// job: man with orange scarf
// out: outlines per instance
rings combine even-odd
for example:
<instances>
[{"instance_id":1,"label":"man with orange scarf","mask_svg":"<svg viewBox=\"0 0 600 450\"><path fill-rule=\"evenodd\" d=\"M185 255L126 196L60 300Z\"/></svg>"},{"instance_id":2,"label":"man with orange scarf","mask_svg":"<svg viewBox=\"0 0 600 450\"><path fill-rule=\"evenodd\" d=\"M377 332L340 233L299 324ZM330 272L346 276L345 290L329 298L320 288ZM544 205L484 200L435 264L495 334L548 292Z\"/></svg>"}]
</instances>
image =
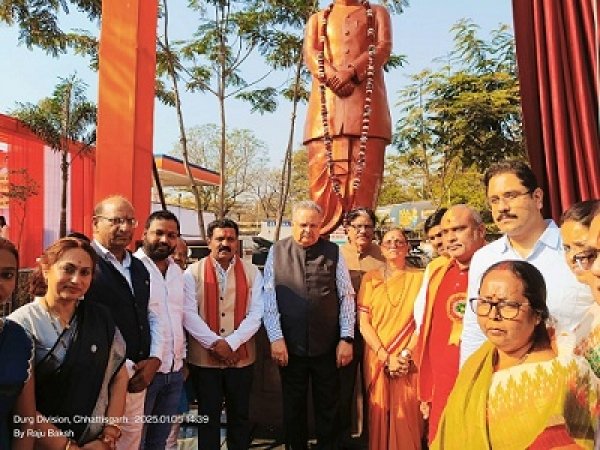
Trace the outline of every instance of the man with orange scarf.
<instances>
[{"instance_id":1,"label":"man with orange scarf","mask_svg":"<svg viewBox=\"0 0 600 450\"><path fill-rule=\"evenodd\" d=\"M415 359L419 368L418 393L424 415L429 417L429 431L428 442L432 442L437 432L438 422L459 371L459 355L462 320L467 299L468 270L473 253L485 244L485 226L476 210L464 204L457 204L448 209L441 219L440 223L443 245L451 259L440 259L438 263L430 267L431 272L427 285L423 286L427 291L425 303L422 316L415 316L418 333L414 336L419 339Z\"/></svg>"},{"instance_id":2,"label":"man with orange scarf","mask_svg":"<svg viewBox=\"0 0 600 450\"><path fill-rule=\"evenodd\" d=\"M195 292L199 316L205 321L216 337L213 344L207 348L192 338L188 341L190 375L199 400L199 415L208 419L200 425L198 439L199 449L220 449L220 424L221 408L224 398L227 417L227 448L235 450L245 450L250 446L249 402L255 353L254 336L260 326L263 312L262 291L262 276L255 266L244 261L237 255L239 226L232 220L223 219L211 222L207 228L209 255L188 267L185 273L186 289Z\"/></svg>"}]
</instances>

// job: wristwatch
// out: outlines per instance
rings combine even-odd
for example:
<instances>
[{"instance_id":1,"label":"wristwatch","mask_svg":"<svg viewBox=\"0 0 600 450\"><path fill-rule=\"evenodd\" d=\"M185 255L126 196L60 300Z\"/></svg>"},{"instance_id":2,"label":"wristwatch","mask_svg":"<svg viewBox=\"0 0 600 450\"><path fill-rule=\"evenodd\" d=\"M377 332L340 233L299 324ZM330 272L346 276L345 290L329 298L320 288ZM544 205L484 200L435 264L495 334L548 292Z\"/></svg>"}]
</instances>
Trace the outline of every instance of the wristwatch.
<instances>
[{"instance_id":1,"label":"wristwatch","mask_svg":"<svg viewBox=\"0 0 600 450\"><path fill-rule=\"evenodd\" d=\"M352 344L354 342L354 338L349 336L343 336L345 337L341 337L340 340L345 341L347 343Z\"/></svg>"}]
</instances>

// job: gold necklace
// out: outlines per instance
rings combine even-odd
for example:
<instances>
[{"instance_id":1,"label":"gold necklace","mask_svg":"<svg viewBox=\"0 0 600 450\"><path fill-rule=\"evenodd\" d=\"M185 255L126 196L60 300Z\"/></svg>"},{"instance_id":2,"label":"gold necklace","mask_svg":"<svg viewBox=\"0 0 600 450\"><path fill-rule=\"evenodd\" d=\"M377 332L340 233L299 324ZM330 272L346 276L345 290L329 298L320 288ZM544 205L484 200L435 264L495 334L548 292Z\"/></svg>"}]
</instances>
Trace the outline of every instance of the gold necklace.
<instances>
[{"instance_id":1,"label":"gold necklace","mask_svg":"<svg viewBox=\"0 0 600 450\"><path fill-rule=\"evenodd\" d=\"M398 307L404 300L405 295L407 290L407 279L406 274L403 269L401 275L405 276L403 278L402 287L398 296L398 300L395 304L391 298L387 286L387 281L395 276L394 272L388 277L388 270L387 265L383 269L383 285L385 293L387 300L392 307Z\"/></svg>"}]
</instances>

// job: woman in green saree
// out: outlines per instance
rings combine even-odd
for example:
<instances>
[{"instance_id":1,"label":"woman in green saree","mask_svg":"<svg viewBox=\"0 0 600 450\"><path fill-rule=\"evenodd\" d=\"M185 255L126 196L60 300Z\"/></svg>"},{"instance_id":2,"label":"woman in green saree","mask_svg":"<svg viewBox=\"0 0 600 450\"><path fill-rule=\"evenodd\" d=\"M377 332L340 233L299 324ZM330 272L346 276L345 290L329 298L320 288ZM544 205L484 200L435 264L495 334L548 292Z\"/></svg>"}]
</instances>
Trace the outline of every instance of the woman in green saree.
<instances>
[{"instance_id":1,"label":"woman in green saree","mask_svg":"<svg viewBox=\"0 0 600 450\"><path fill-rule=\"evenodd\" d=\"M494 449L510 450L593 449L595 429L600 411L598 403L598 381L584 358L553 350L545 323L549 312L545 303L546 289L543 277L535 267L524 261L504 261L491 266L483 276L479 296L470 300L470 305L478 317L478 321L488 340L463 366L443 414L438 433L431 449L473 450Z\"/></svg>"}]
</instances>

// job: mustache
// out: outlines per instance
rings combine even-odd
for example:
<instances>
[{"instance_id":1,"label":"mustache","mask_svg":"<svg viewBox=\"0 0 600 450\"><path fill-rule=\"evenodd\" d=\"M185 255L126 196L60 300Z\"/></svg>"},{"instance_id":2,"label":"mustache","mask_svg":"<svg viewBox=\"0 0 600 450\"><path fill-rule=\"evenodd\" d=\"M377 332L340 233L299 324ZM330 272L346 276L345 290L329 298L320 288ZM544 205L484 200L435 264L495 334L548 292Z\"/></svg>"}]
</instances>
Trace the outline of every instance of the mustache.
<instances>
[{"instance_id":1,"label":"mustache","mask_svg":"<svg viewBox=\"0 0 600 450\"><path fill-rule=\"evenodd\" d=\"M499 221L505 219L516 219L517 217L517 216L507 213L502 213L497 216L496 221Z\"/></svg>"},{"instance_id":2,"label":"mustache","mask_svg":"<svg viewBox=\"0 0 600 450\"><path fill-rule=\"evenodd\" d=\"M229 246L225 245L221 245L220 247L219 245L218 251L221 252L221 251L232 252L232 248Z\"/></svg>"}]
</instances>

